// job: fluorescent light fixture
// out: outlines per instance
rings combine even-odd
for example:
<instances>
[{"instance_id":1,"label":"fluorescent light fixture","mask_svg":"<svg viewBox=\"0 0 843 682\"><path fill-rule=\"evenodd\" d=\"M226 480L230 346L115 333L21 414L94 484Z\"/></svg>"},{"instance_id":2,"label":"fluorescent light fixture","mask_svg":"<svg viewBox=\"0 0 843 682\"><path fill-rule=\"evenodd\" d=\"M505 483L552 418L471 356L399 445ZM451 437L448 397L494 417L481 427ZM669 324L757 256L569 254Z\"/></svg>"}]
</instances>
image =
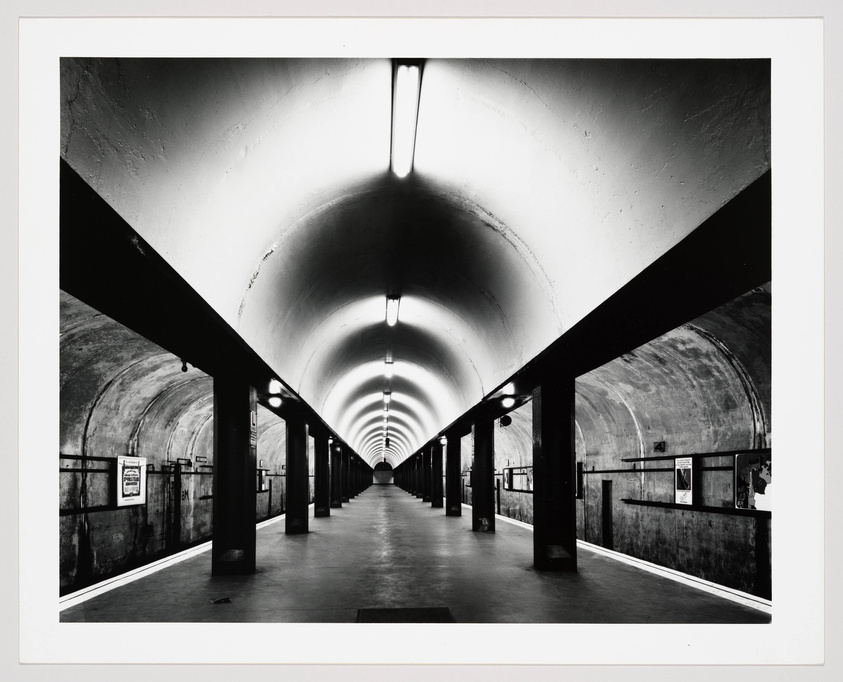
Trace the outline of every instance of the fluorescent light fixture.
<instances>
[{"instance_id":1,"label":"fluorescent light fixture","mask_svg":"<svg viewBox=\"0 0 843 682\"><path fill-rule=\"evenodd\" d=\"M400 297L396 296L388 296L386 300L386 321L389 326L395 326L398 320L400 300Z\"/></svg>"},{"instance_id":2,"label":"fluorescent light fixture","mask_svg":"<svg viewBox=\"0 0 843 682\"><path fill-rule=\"evenodd\" d=\"M514 406L516 401L515 402L515 398L508 396L503 398L502 402L502 406L505 408L510 408Z\"/></svg>"},{"instance_id":3,"label":"fluorescent light fixture","mask_svg":"<svg viewBox=\"0 0 843 682\"><path fill-rule=\"evenodd\" d=\"M276 408L281 406L282 402L282 397L275 395L277 396L271 396L268 400L268 404L272 407Z\"/></svg>"},{"instance_id":4,"label":"fluorescent light fixture","mask_svg":"<svg viewBox=\"0 0 843 682\"><path fill-rule=\"evenodd\" d=\"M390 403L391 397L391 392L389 391L384 391L383 396L384 404L387 405Z\"/></svg>"},{"instance_id":5,"label":"fluorescent light fixture","mask_svg":"<svg viewBox=\"0 0 843 682\"><path fill-rule=\"evenodd\" d=\"M276 379L271 379L269 383L269 394L280 394L281 392L282 386L281 382Z\"/></svg>"},{"instance_id":6,"label":"fluorescent light fixture","mask_svg":"<svg viewBox=\"0 0 843 682\"><path fill-rule=\"evenodd\" d=\"M398 177L403 178L412 170L414 151L419 100L420 74L420 67L416 65L397 64L393 89L393 117L392 140L392 170Z\"/></svg>"}]
</instances>

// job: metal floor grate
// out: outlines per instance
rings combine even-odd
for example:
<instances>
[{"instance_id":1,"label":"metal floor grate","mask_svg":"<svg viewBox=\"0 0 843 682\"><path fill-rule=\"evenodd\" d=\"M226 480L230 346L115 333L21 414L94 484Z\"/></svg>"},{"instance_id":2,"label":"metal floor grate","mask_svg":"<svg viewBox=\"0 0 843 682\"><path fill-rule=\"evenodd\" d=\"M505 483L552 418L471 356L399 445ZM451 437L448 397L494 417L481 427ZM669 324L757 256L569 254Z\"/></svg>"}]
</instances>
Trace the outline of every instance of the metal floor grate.
<instances>
[{"instance_id":1,"label":"metal floor grate","mask_svg":"<svg viewBox=\"0 0 843 682\"><path fill-rule=\"evenodd\" d=\"M363 623L456 623L448 607L426 607L424 608L373 608L359 609L356 622Z\"/></svg>"}]
</instances>

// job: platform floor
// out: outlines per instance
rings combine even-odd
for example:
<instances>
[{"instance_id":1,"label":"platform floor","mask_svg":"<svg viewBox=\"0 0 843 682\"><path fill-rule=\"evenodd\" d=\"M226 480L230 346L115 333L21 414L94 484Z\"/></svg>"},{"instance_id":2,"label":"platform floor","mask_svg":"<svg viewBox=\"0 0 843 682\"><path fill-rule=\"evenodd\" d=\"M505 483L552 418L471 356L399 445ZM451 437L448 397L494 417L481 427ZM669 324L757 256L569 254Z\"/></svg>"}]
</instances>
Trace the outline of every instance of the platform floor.
<instances>
[{"instance_id":1,"label":"platform floor","mask_svg":"<svg viewBox=\"0 0 843 682\"><path fill-rule=\"evenodd\" d=\"M540 573L532 568L532 532L528 529L500 521L495 534L472 533L470 509L461 517L452 517L394 486L374 485L326 518L310 518L310 534L285 536L283 521L257 529L257 573L248 576L212 577L210 552L205 552L60 612L62 622L356 622L359 609L448 609L457 623L762 623L771 621L768 614L583 549L578 553L578 573Z\"/></svg>"}]
</instances>

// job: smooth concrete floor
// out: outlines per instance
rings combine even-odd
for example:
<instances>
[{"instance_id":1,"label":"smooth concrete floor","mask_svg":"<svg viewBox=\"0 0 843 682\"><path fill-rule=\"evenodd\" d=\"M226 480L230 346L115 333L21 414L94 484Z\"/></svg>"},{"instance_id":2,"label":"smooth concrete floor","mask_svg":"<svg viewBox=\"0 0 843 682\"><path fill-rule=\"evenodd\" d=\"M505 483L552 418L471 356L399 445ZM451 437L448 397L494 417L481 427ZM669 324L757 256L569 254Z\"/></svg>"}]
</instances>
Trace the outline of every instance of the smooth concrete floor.
<instances>
[{"instance_id":1,"label":"smooth concrete floor","mask_svg":"<svg viewBox=\"0 0 843 682\"><path fill-rule=\"evenodd\" d=\"M211 552L205 552L61 612L61 622L355 622L359 608L447 607L458 623L561 623L769 623L770 615L580 548L577 573L540 573L532 568L532 531L498 520L494 535L472 532L470 510L464 508L463 517L450 517L393 485L374 485L324 518L311 518L309 534L286 536L283 520L257 530L257 573L248 576L211 577Z\"/></svg>"}]
</instances>

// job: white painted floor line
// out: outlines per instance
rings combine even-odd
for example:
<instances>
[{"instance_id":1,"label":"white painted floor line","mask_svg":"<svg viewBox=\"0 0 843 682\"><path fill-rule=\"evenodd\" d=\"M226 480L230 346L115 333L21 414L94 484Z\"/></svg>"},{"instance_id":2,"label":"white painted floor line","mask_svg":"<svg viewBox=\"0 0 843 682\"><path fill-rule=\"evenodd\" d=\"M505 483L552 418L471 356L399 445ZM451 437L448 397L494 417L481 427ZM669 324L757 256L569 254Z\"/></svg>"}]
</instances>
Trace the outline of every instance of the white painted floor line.
<instances>
[{"instance_id":1,"label":"white painted floor line","mask_svg":"<svg viewBox=\"0 0 843 682\"><path fill-rule=\"evenodd\" d=\"M578 547L607 557L623 563L721 597L730 601L744 605L772 615L772 602L753 595L730 588L640 559L598 546L581 540L577 540ZM533 531L533 526L518 520L496 514L496 519ZM462 506L471 509L471 505L463 503Z\"/></svg>"},{"instance_id":2,"label":"white painted floor line","mask_svg":"<svg viewBox=\"0 0 843 682\"><path fill-rule=\"evenodd\" d=\"M59 608L60 612L107 592L153 574L211 549L212 541L207 541L191 548L98 583L59 598ZM256 530L273 524L285 518L286 514L285 513L256 524ZM311 503L309 509L315 506Z\"/></svg>"},{"instance_id":3,"label":"white painted floor line","mask_svg":"<svg viewBox=\"0 0 843 682\"><path fill-rule=\"evenodd\" d=\"M648 572L656 574L695 588L772 615L772 602L768 600L687 574L654 564L650 562L594 545L577 539L578 547L606 556Z\"/></svg>"},{"instance_id":4,"label":"white painted floor line","mask_svg":"<svg viewBox=\"0 0 843 682\"><path fill-rule=\"evenodd\" d=\"M59 611L65 610L112 590L130 583L188 559L211 549L211 540L199 545L106 580L73 593L64 596L59 599Z\"/></svg>"}]
</instances>

